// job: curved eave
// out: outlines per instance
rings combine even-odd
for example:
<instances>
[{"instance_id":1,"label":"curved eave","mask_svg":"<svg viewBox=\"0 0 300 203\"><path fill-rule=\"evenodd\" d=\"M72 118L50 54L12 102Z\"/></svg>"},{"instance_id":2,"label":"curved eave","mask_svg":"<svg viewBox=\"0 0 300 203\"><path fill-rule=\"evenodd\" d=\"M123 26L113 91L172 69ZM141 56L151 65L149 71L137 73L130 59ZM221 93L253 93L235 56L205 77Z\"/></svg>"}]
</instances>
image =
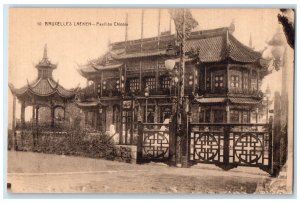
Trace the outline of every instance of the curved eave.
<instances>
[{"instance_id":1,"label":"curved eave","mask_svg":"<svg viewBox=\"0 0 300 203\"><path fill-rule=\"evenodd\" d=\"M42 94L37 92L32 89L38 85L38 83L36 83L32 86L28 85L23 87L19 89L15 88L14 87L12 84L9 84L12 94L18 97L19 97L30 96L25 94L28 94L33 95L41 97L49 97L55 95L53 94L57 94L60 97L66 99L70 99L74 98L76 93L78 89L78 87L74 90L67 90L65 89L57 83L56 83L54 88L49 81L49 79L47 79L49 84L53 91L49 92L50 93ZM67 94L63 94L58 88L58 87L63 89ZM40 81L39 79L38 81Z\"/></svg>"},{"instance_id":2,"label":"curved eave","mask_svg":"<svg viewBox=\"0 0 300 203\"><path fill-rule=\"evenodd\" d=\"M17 96L25 96L25 93L26 95L29 91L30 93L31 94L35 96L44 97L52 97L56 94L60 97L64 99L71 99L75 97L75 93L71 94L73 95L67 95L69 96L61 94L58 90L56 90L50 93L46 94L40 94L36 92L32 91L32 89L28 89L24 94L20 95Z\"/></svg>"},{"instance_id":3,"label":"curved eave","mask_svg":"<svg viewBox=\"0 0 300 203\"><path fill-rule=\"evenodd\" d=\"M90 109L102 107L107 107L108 105L103 103L99 101L76 101L75 103L79 108L86 109Z\"/></svg>"},{"instance_id":4,"label":"curved eave","mask_svg":"<svg viewBox=\"0 0 300 203\"><path fill-rule=\"evenodd\" d=\"M137 58L150 57L166 55L167 54L166 50L159 50L161 51L151 52L137 52L128 54L118 55L111 52L111 57L116 60L123 60Z\"/></svg>"},{"instance_id":5,"label":"curved eave","mask_svg":"<svg viewBox=\"0 0 300 203\"><path fill-rule=\"evenodd\" d=\"M98 74L100 73L99 70L94 67L89 65L90 66L84 65L78 65L79 68L77 70L80 75L86 78L88 78L92 76L93 76L98 73Z\"/></svg>"}]
</instances>

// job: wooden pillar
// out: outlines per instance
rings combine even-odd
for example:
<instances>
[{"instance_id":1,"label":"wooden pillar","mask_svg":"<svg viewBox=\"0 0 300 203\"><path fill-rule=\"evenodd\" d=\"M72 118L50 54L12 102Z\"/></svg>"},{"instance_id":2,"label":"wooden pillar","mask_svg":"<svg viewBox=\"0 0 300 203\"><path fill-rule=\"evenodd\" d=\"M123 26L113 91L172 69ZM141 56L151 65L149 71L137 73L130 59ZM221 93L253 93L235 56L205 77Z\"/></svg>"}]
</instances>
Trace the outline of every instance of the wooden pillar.
<instances>
[{"instance_id":1,"label":"wooden pillar","mask_svg":"<svg viewBox=\"0 0 300 203\"><path fill-rule=\"evenodd\" d=\"M281 120L280 116L281 110L280 96L279 92L276 91L275 93L274 104L274 111L273 130L273 137L272 141L273 146L272 153L273 151L272 162L271 173L273 176L277 176L279 174L280 170L280 154L282 153L280 150L281 147L279 146L281 145L280 140L281 135L282 137L281 126Z\"/></svg>"},{"instance_id":2,"label":"wooden pillar","mask_svg":"<svg viewBox=\"0 0 300 203\"><path fill-rule=\"evenodd\" d=\"M92 114L91 117L92 115L91 122L91 127L94 128L95 126L94 127L95 119L95 113L93 109L91 113Z\"/></svg>"},{"instance_id":3,"label":"wooden pillar","mask_svg":"<svg viewBox=\"0 0 300 203\"><path fill-rule=\"evenodd\" d=\"M257 70L257 92L259 89L259 82L260 74L259 70Z\"/></svg>"},{"instance_id":4,"label":"wooden pillar","mask_svg":"<svg viewBox=\"0 0 300 203\"><path fill-rule=\"evenodd\" d=\"M131 125L130 140L130 144L133 144L133 139L134 127L135 113L135 103L134 96L132 96L132 114Z\"/></svg>"},{"instance_id":5,"label":"wooden pillar","mask_svg":"<svg viewBox=\"0 0 300 203\"><path fill-rule=\"evenodd\" d=\"M100 85L101 83L100 88L101 86L100 91L100 97L102 97L103 91L103 72L101 72Z\"/></svg>"},{"instance_id":6,"label":"wooden pillar","mask_svg":"<svg viewBox=\"0 0 300 203\"><path fill-rule=\"evenodd\" d=\"M156 72L155 87L156 92L158 90L159 78L159 63L157 59L156 62Z\"/></svg>"},{"instance_id":7,"label":"wooden pillar","mask_svg":"<svg viewBox=\"0 0 300 203\"><path fill-rule=\"evenodd\" d=\"M32 108L32 122L34 122L35 116L35 105L33 105Z\"/></svg>"},{"instance_id":8,"label":"wooden pillar","mask_svg":"<svg viewBox=\"0 0 300 203\"><path fill-rule=\"evenodd\" d=\"M35 147L38 142L39 132L39 106L36 106L35 113L35 127L36 131L34 133L35 135L33 139L33 144Z\"/></svg>"},{"instance_id":9,"label":"wooden pillar","mask_svg":"<svg viewBox=\"0 0 300 203\"><path fill-rule=\"evenodd\" d=\"M16 97L17 96L13 95L13 105L12 120L12 149L15 150L17 149L17 143L15 130L16 122Z\"/></svg>"},{"instance_id":10,"label":"wooden pillar","mask_svg":"<svg viewBox=\"0 0 300 203\"><path fill-rule=\"evenodd\" d=\"M39 120L38 122L39 118L39 106L37 106L36 109L36 118L35 116L36 121L36 125L38 128Z\"/></svg>"},{"instance_id":11,"label":"wooden pillar","mask_svg":"<svg viewBox=\"0 0 300 203\"><path fill-rule=\"evenodd\" d=\"M142 91L142 61L140 61L139 68L139 90Z\"/></svg>"},{"instance_id":12,"label":"wooden pillar","mask_svg":"<svg viewBox=\"0 0 300 203\"><path fill-rule=\"evenodd\" d=\"M25 103L26 102L22 101L21 106L21 128L25 127Z\"/></svg>"},{"instance_id":13,"label":"wooden pillar","mask_svg":"<svg viewBox=\"0 0 300 203\"><path fill-rule=\"evenodd\" d=\"M230 123L230 108L229 104L226 104L226 123Z\"/></svg>"},{"instance_id":14,"label":"wooden pillar","mask_svg":"<svg viewBox=\"0 0 300 203\"><path fill-rule=\"evenodd\" d=\"M259 110L257 106L256 111L256 122L257 124L259 119L258 118L259 113L258 115L258 112Z\"/></svg>"},{"instance_id":15,"label":"wooden pillar","mask_svg":"<svg viewBox=\"0 0 300 203\"><path fill-rule=\"evenodd\" d=\"M250 90L254 89L252 87L252 78L253 70L251 69L253 69L251 65L250 70L250 86L249 84Z\"/></svg>"},{"instance_id":16,"label":"wooden pillar","mask_svg":"<svg viewBox=\"0 0 300 203\"><path fill-rule=\"evenodd\" d=\"M143 126L141 121L139 121L138 124L138 133L137 148L137 163L141 163L143 159Z\"/></svg>"},{"instance_id":17,"label":"wooden pillar","mask_svg":"<svg viewBox=\"0 0 300 203\"><path fill-rule=\"evenodd\" d=\"M227 85L226 83L227 87L227 93L229 93L230 85L230 78L229 69L230 71L229 67L229 63L227 63L227 68L226 66L227 70Z\"/></svg>"},{"instance_id":18,"label":"wooden pillar","mask_svg":"<svg viewBox=\"0 0 300 203\"><path fill-rule=\"evenodd\" d=\"M214 92L211 90L215 89L213 87L213 82L212 69L210 72L210 92Z\"/></svg>"},{"instance_id":19,"label":"wooden pillar","mask_svg":"<svg viewBox=\"0 0 300 203\"><path fill-rule=\"evenodd\" d=\"M120 102L120 113L119 111L120 115L120 121L119 126L120 124L119 130L120 128L119 133L119 144L122 145L123 143L123 136L122 138L123 134L123 95Z\"/></svg>"},{"instance_id":20,"label":"wooden pillar","mask_svg":"<svg viewBox=\"0 0 300 203\"><path fill-rule=\"evenodd\" d=\"M205 64L204 66L204 86L205 92L207 89L207 69Z\"/></svg>"},{"instance_id":21,"label":"wooden pillar","mask_svg":"<svg viewBox=\"0 0 300 203\"><path fill-rule=\"evenodd\" d=\"M196 69L196 65L193 66L193 72L192 70L193 76L193 83L192 92L195 93L195 87L196 83L195 85L196 75L195 74L197 70Z\"/></svg>"},{"instance_id":22,"label":"wooden pillar","mask_svg":"<svg viewBox=\"0 0 300 203\"><path fill-rule=\"evenodd\" d=\"M86 111L84 111L84 127L87 128L88 118L88 112Z\"/></svg>"},{"instance_id":23,"label":"wooden pillar","mask_svg":"<svg viewBox=\"0 0 300 203\"><path fill-rule=\"evenodd\" d=\"M54 127L54 119L55 111L54 106L51 106L51 127Z\"/></svg>"},{"instance_id":24,"label":"wooden pillar","mask_svg":"<svg viewBox=\"0 0 300 203\"><path fill-rule=\"evenodd\" d=\"M213 123L213 113L211 105L210 108L210 123Z\"/></svg>"},{"instance_id":25,"label":"wooden pillar","mask_svg":"<svg viewBox=\"0 0 300 203\"><path fill-rule=\"evenodd\" d=\"M158 111L158 103L156 99L154 102L155 105L154 110L155 117L154 115L154 123L158 123L159 118L158 120L159 116Z\"/></svg>"}]
</instances>

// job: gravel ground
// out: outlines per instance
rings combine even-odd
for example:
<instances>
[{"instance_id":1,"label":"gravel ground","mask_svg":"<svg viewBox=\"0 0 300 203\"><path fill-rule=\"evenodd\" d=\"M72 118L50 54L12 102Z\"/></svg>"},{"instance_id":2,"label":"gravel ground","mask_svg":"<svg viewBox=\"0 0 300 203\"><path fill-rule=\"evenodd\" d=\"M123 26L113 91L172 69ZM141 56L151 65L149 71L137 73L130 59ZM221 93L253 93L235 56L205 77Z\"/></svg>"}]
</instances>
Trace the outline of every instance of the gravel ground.
<instances>
[{"instance_id":1,"label":"gravel ground","mask_svg":"<svg viewBox=\"0 0 300 203\"><path fill-rule=\"evenodd\" d=\"M225 171L213 165L207 165L201 164L188 168L182 168L170 167L163 164L159 164L151 163L142 165L130 164L107 160L44 154L28 152L8 152L8 174L7 179L12 185L11 192L22 193L120 193L177 194L224 194L228 193L239 194L248 194L257 193L257 187L261 188L263 183L270 180L268 174L256 168L252 168L240 167L229 171Z\"/></svg>"}]
</instances>

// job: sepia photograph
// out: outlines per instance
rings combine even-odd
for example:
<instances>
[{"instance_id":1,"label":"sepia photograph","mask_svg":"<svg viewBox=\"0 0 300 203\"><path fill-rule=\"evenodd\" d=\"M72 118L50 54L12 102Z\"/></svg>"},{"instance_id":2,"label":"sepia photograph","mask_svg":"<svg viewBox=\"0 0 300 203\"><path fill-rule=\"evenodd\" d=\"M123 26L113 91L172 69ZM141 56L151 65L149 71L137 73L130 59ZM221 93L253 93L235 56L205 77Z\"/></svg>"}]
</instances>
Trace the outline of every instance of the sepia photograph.
<instances>
[{"instance_id":1,"label":"sepia photograph","mask_svg":"<svg viewBox=\"0 0 300 203\"><path fill-rule=\"evenodd\" d=\"M159 7L155 8L103 8L99 7L85 8L49 8L9 7L8 12L8 68L8 83L3 85L8 89L8 105L7 130L5 150L7 155L6 189L8 194L56 194L61 193L92 194L183 194L192 195L216 194L291 195L294 191L294 121L295 19L296 10L292 7L236 8Z\"/></svg>"}]
</instances>

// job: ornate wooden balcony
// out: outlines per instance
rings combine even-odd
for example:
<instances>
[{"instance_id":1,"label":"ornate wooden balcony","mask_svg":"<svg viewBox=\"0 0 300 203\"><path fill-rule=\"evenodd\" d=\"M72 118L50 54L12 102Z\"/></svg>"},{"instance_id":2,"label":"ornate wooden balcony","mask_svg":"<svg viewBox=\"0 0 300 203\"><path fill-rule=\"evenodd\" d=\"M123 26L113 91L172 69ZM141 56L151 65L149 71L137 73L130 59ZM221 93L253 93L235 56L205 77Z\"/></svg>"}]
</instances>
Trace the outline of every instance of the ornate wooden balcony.
<instances>
[{"instance_id":1,"label":"ornate wooden balcony","mask_svg":"<svg viewBox=\"0 0 300 203\"><path fill-rule=\"evenodd\" d=\"M202 89L197 92L201 95L210 94L227 95L227 92L229 96L233 96L250 97L261 98L263 97L263 93L261 90L249 89L234 89L222 88L220 89L212 89L214 90L208 89L206 90Z\"/></svg>"}]
</instances>

